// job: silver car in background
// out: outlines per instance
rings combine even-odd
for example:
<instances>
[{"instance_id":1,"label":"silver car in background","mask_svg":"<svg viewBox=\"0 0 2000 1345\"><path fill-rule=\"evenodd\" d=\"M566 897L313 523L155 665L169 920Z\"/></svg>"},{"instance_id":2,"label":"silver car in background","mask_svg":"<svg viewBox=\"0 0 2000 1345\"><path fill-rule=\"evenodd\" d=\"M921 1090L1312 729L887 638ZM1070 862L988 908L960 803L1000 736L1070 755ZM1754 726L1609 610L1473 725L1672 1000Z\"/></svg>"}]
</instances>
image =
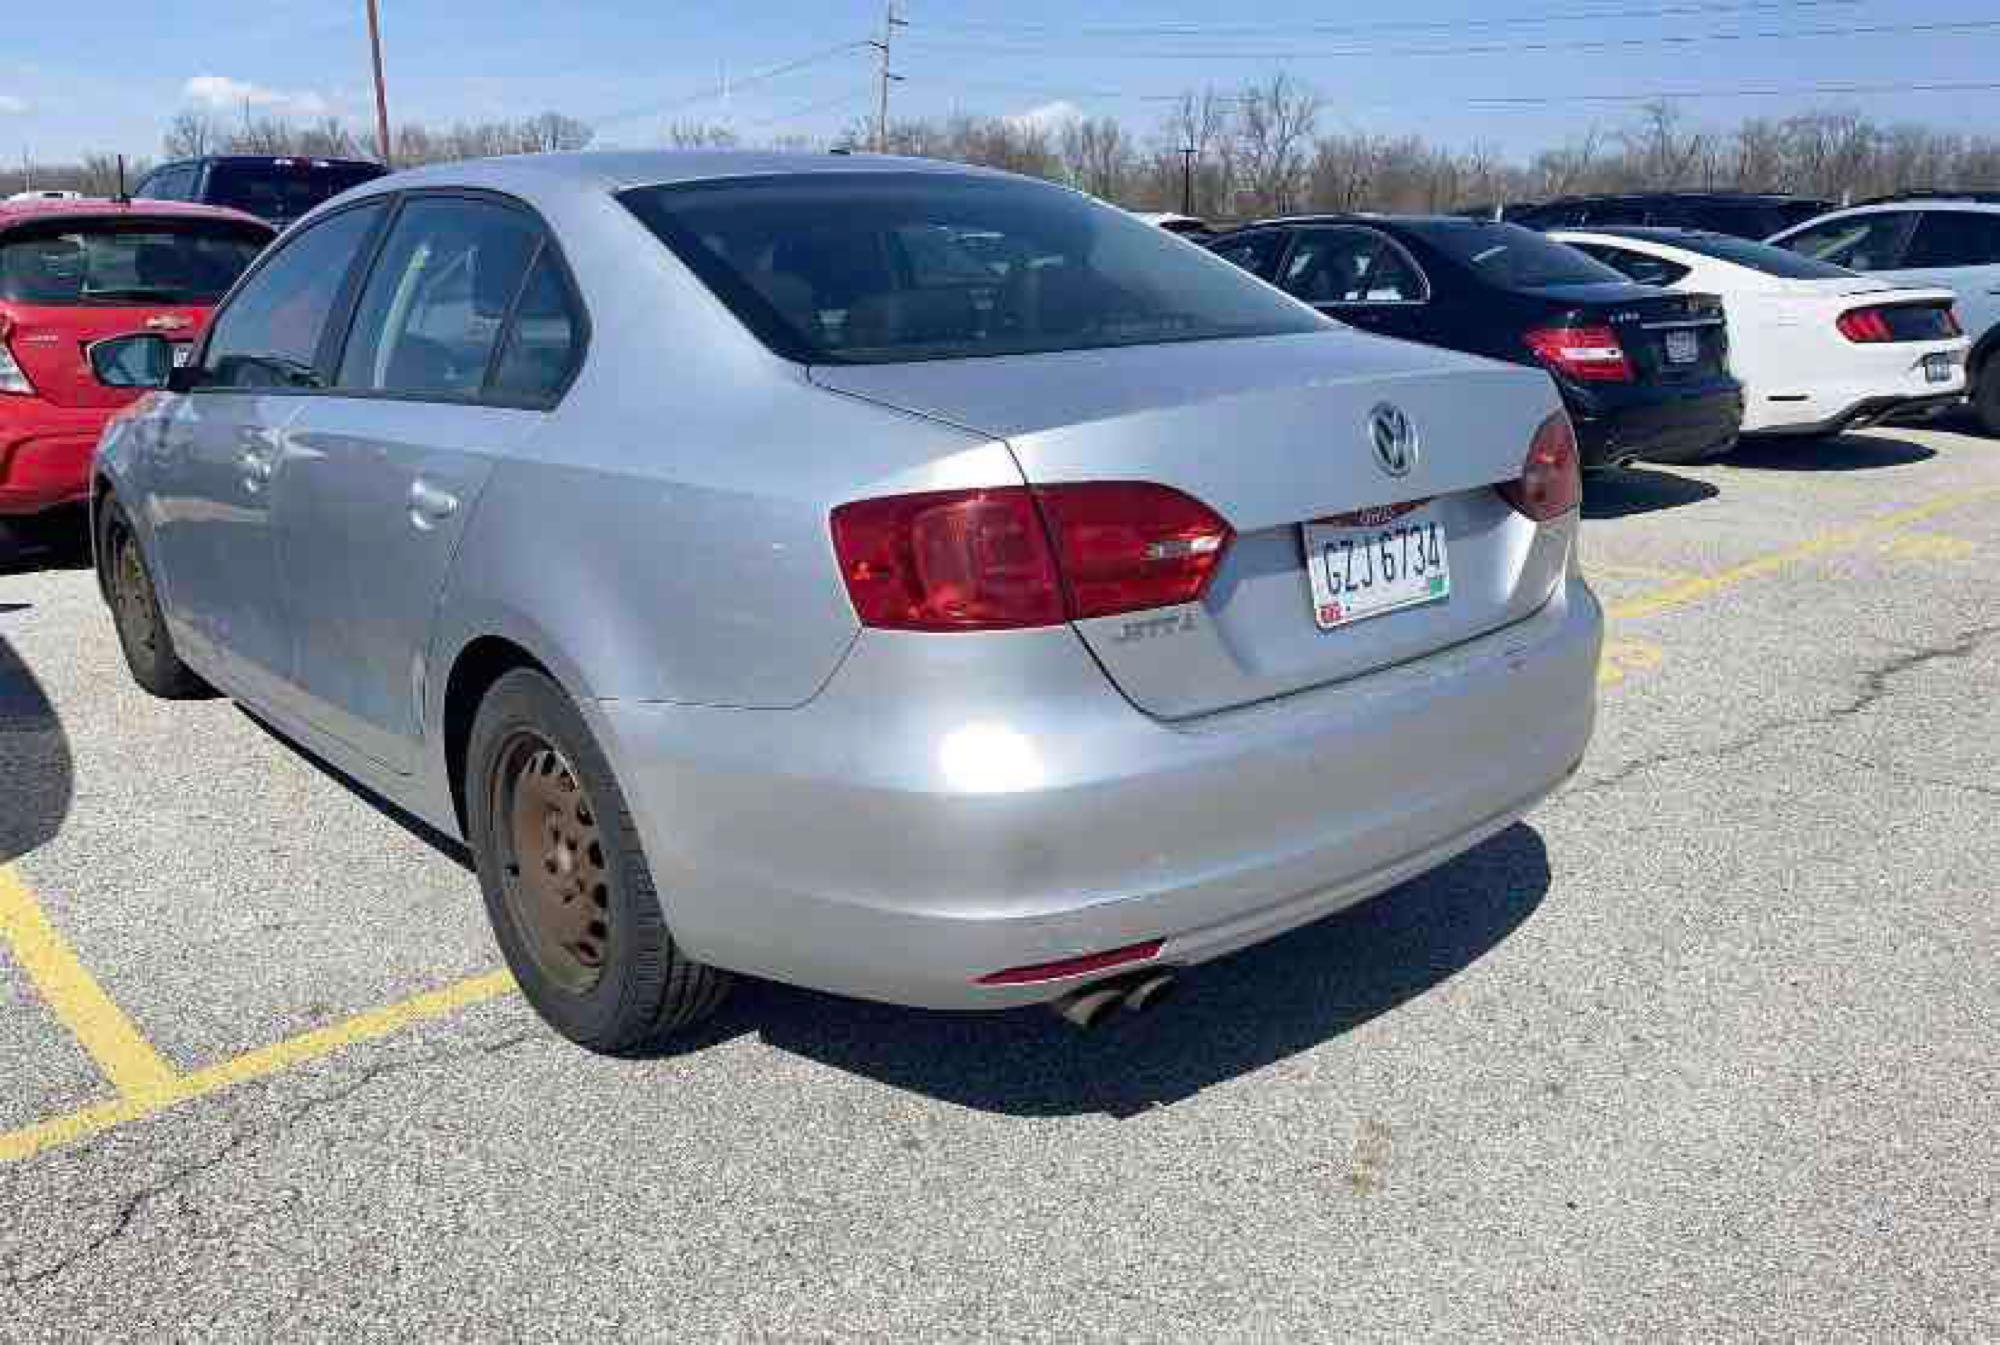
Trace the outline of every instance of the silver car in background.
<instances>
[{"instance_id":1,"label":"silver car in background","mask_svg":"<svg viewBox=\"0 0 2000 1345\"><path fill-rule=\"evenodd\" d=\"M1579 481L1573 436L1544 374L1346 330L1204 252L1072 191L982 170L895 159L694 153L531 157L418 170L351 191L292 228L226 298L190 367L171 371L157 337L105 342L95 353L104 380L165 385L105 433L93 505L100 579L136 679L169 697L218 690L374 792L470 845L501 950L535 1008L572 1040L604 1052L642 1050L715 1006L734 971L905 1005L980 1009L1059 999L1076 1019L1152 997L1175 971L1307 923L1425 871L1512 823L1575 769L1591 733L1601 612L1577 571Z\"/></svg>"}]
</instances>

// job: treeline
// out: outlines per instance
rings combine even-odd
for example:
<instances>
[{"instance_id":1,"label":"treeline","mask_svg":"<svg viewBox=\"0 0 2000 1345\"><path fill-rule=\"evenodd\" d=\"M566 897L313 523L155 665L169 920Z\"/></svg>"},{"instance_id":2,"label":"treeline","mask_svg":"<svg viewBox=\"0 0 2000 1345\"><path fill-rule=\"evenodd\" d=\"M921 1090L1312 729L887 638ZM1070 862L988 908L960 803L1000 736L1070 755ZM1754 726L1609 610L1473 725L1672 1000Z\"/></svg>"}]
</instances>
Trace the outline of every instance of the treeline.
<instances>
[{"instance_id":1,"label":"treeline","mask_svg":"<svg viewBox=\"0 0 2000 1345\"><path fill-rule=\"evenodd\" d=\"M1187 92L1157 124L1136 131L1113 117L956 115L892 121L887 137L889 151L991 166L1063 182L1135 209L1178 210L1186 197L1198 215L1225 220L1301 210L1440 211L1598 191L1724 189L1788 192L1840 201L1924 186L2000 190L2000 137L1916 124L1884 124L1850 111L1822 110L1781 118L1753 118L1721 131L1695 127L1678 104L1658 102L1523 161L1510 161L1489 144L1445 147L1416 134L1390 135L1325 130L1332 109L1312 87L1282 73L1239 89ZM231 152L374 158L373 136L333 117L306 122L248 115L239 122L189 110L171 120L162 147L168 158ZM396 165L584 147L594 139L588 123L550 111L522 120L398 126L393 133ZM773 145L804 149L874 148L874 126L858 123L831 140L741 134L726 123L682 122L663 129L658 140L673 146ZM95 153L72 165L34 167L33 185L108 194L117 184L115 155ZM0 194L21 189L22 172L0 168ZM143 161L127 160L128 183L145 170Z\"/></svg>"}]
</instances>

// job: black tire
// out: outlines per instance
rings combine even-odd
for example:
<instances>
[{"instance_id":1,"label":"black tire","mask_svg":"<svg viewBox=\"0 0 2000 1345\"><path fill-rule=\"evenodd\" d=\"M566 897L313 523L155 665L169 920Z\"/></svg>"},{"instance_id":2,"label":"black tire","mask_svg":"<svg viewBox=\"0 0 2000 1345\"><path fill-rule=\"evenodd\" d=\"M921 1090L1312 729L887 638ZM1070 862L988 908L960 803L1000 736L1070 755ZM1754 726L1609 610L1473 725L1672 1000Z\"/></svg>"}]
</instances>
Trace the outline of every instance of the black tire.
<instances>
[{"instance_id":1,"label":"black tire","mask_svg":"<svg viewBox=\"0 0 2000 1345\"><path fill-rule=\"evenodd\" d=\"M469 841L497 942L528 1002L555 1030L584 1048L605 1055L643 1055L713 1012L722 1003L732 978L683 956L670 934L637 829L612 771L571 698L539 670L522 668L503 674L486 693L471 729L463 782ZM547 776L551 748L557 776L574 785L574 826L578 817L603 852L588 870L565 862L562 878L578 882L573 913L556 912L556 919L591 915L581 903L589 899L605 918L575 945L551 945L546 919L535 914L548 899L537 875L531 883L517 829L539 800L520 801L537 772L524 762L542 761ZM588 966L581 950L587 942L596 962Z\"/></svg>"},{"instance_id":2,"label":"black tire","mask_svg":"<svg viewBox=\"0 0 2000 1345\"><path fill-rule=\"evenodd\" d=\"M1980 367L1972 393L1972 405L1981 426L1988 435L2000 437L2000 350L1985 358Z\"/></svg>"},{"instance_id":3,"label":"black tire","mask_svg":"<svg viewBox=\"0 0 2000 1345\"><path fill-rule=\"evenodd\" d=\"M115 501L105 501L99 533L98 554L102 559L105 592L120 645L134 682L152 695L166 699L198 699L214 695L212 689L178 657L160 608L150 570L127 517Z\"/></svg>"}]
</instances>

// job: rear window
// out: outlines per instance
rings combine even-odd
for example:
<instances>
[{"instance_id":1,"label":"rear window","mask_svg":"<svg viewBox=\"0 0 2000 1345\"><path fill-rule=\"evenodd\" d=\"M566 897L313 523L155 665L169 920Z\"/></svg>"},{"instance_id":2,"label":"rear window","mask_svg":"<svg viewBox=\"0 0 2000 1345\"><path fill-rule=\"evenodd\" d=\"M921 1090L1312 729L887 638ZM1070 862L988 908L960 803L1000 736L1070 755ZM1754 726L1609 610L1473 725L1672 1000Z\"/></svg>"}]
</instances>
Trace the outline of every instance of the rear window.
<instances>
[{"instance_id":1,"label":"rear window","mask_svg":"<svg viewBox=\"0 0 2000 1345\"><path fill-rule=\"evenodd\" d=\"M1021 180L928 173L813 173L641 188L622 193L620 199L776 352L804 362L878 364L1323 331L1328 323L1282 295L1151 225L1065 189Z\"/></svg>"},{"instance_id":2,"label":"rear window","mask_svg":"<svg viewBox=\"0 0 2000 1345\"><path fill-rule=\"evenodd\" d=\"M1772 245L1720 234L1684 234L1666 237L1661 240L1679 248L1758 271L1779 278L1808 280L1850 277L1855 274L1845 268Z\"/></svg>"},{"instance_id":3,"label":"rear window","mask_svg":"<svg viewBox=\"0 0 2000 1345\"><path fill-rule=\"evenodd\" d=\"M269 241L269 234L245 223L180 221L171 224L124 222L37 226L0 236L0 297L16 303L61 306L92 305L206 305L217 301Z\"/></svg>"},{"instance_id":4,"label":"rear window","mask_svg":"<svg viewBox=\"0 0 2000 1345\"><path fill-rule=\"evenodd\" d=\"M1557 243L1530 229L1508 223L1472 223L1426 228L1424 238L1436 248L1472 269L1484 281L1503 289L1532 289L1581 284L1626 283L1627 277L1566 244Z\"/></svg>"},{"instance_id":5,"label":"rear window","mask_svg":"<svg viewBox=\"0 0 2000 1345\"><path fill-rule=\"evenodd\" d=\"M293 220L342 192L383 175L384 170L372 164L340 165L301 160L275 160L265 163L217 163L211 167L201 198L207 203L234 208L268 220Z\"/></svg>"}]
</instances>

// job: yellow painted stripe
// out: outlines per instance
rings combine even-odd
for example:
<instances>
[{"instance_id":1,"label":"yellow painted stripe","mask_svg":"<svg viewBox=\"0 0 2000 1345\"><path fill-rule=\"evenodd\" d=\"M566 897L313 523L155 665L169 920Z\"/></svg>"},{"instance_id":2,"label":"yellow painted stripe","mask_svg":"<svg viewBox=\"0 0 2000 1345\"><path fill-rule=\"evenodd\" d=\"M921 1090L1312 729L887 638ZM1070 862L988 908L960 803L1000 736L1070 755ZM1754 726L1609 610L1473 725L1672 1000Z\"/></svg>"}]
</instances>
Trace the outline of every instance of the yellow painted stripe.
<instances>
[{"instance_id":1,"label":"yellow painted stripe","mask_svg":"<svg viewBox=\"0 0 2000 1345\"><path fill-rule=\"evenodd\" d=\"M1822 533L1799 544L1716 573L1697 577L1607 607L1607 615L1620 620L1636 619L1683 607L1745 582L1767 576L1813 556L1851 547L1949 510L1985 500L2000 499L2000 489L1986 488L1942 495L1923 504L1873 518L1857 525Z\"/></svg>"},{"instance_id":2,"label":"yellow painted stripe","mask_svg":"<svg viewBox=\"0 0 2000 1345\"><path fill-rule=\"evenodd\" d=\"M147 1099L174 1085L180 1077L86 970L47 917L30 889L11 868L0 864L0 936L49 1009L94 1060L109 1082L127 1099Z\"/></svg>"},{"instance_id":3,"label":"yellow painted stripe","mask_svg":"<svg viewBox=\"0 0 2000 1345\"><path fill-rule=\"evenodd\" d=\"M243 1054L213 1066L169 1080L163 1087L144 1095L127 1096L0 1135L0 1162L19 1160L298 1065L507 994L515 988L510 974L500 971L477 976Z\"/></svg>"}]
</instances>

